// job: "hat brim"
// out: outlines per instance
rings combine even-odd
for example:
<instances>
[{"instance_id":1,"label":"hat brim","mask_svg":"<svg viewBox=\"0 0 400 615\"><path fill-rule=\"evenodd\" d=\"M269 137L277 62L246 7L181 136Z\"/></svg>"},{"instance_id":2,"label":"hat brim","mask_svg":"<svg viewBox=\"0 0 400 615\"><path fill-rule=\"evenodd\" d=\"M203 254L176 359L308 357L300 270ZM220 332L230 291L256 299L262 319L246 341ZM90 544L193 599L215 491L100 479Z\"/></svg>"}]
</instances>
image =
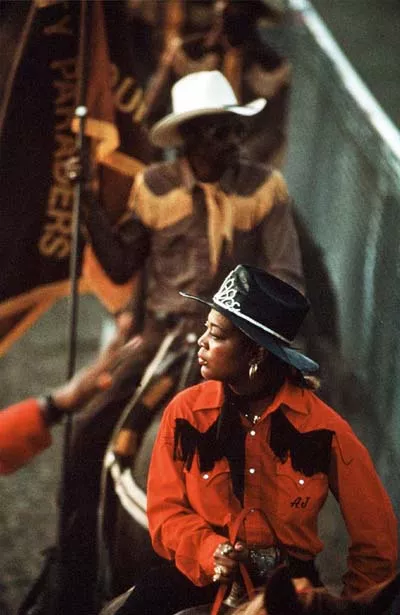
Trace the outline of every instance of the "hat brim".
<instances>
[{"instance_id":1,"label":"hat brim","mask_svg":"<svg viewBox=\"0 0 400 615\"><path fill-rule=\"evenodd\" d=\"M318 363L286 344L280 341L272 335L262 329L242 318L237 314L223 308L216 304L211 300L191 295L180 291L180 295L186 298L192 299L204 304L217 311L226 317L239 329L246 335L259 345L265 348L280 359L304 373L311 373L317 371L319 367Z\"/></svg>"},{"instance_id":2,"label":"hat brim","mask_svg":"<svg viewBox=\"0 0 400 615\"><path fill-rule=\"evenodd\" d=\"M233 114L245 117L250 117L255 115L262 111L267 103L266 99L260 98L245 105L233 105L222 107L214 107L193 110L182 113L171 113L156 123L150 130L150 136L152 143L158 147L172 147L182 145L183 141L178 128L182 123L194 118L202 116L218 114Z\"/></svg>"}]
</instances>

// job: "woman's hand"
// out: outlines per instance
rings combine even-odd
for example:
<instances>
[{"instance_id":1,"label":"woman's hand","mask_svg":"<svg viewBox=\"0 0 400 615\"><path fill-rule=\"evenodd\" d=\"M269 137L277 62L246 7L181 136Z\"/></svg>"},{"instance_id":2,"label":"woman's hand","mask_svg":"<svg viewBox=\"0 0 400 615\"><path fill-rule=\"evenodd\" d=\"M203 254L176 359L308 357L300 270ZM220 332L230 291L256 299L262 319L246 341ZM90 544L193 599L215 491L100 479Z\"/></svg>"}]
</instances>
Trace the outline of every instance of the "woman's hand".
<instances>
[{"instance_id":1,"label":"woman's hand","mask_svg":"<svg viewBox=\"0 0 400 615\"><path fill-rule=\"evenodd\" d=\"M214 562L214 570L213 581L227 584L233 581L236 570L239 562L245 560L248 556L248 550L245 544L238 540L234 545L228 542L221 543L217 548L213 554Z\"/></svg>"}]
</instances>

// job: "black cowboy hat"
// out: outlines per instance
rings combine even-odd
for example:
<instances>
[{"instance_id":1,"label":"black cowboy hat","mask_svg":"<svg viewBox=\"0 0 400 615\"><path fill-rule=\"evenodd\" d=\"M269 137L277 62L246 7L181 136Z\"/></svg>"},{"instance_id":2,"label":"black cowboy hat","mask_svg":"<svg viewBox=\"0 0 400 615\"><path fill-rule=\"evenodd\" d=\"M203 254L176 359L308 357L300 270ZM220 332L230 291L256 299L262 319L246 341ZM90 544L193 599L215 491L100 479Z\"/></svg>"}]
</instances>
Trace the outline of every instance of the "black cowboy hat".
<instances>
[{"instance_id":1,"label":"black cowboy hat","mask_svg":"<svg viewBox=\"0 0 400 615\"><path fill-rule=\"evenodd\" d=\"M246 265L238 265L226 278L215 295L210 299L198 297L181 292L182 296L204 303L224 315L240 330L258 344L265 348L285 362L303 372L313 372L319 368L318 364L292 347L291 345L310 307L308 300L292 286L259 268Z\"/></svg>"}]
</instances>

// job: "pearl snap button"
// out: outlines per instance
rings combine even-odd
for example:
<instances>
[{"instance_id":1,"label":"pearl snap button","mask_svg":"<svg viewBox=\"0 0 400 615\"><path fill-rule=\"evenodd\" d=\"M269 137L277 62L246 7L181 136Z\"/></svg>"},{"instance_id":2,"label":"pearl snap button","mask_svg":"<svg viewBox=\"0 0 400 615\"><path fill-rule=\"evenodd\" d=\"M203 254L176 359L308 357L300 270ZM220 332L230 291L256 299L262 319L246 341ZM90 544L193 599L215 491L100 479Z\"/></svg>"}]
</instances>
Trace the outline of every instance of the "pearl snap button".
<instances>
[{"instance_id":1,"label":"pearl snap button","mask_svg":"<svg viewBox=\"0 0 400 615\"><path fill-rule=\"evenodd\" d=\"M256 470L254 468L250 468L249 471L250 474L254 474Z\"/></svg>"},{"instance_id":2,"label":"pearl snap button","mask_svg":"<svg viewBox=\"0 0 400 615\"><path fill-rule=\"evenodd\" d=\"M204 478L205 480L209 478L209 475L208 474L204 474L203 476L203 480Z\"/></svg>"},{"instance_id":3,"label":"pearl snap button","mask_svg":"<svg viewBox=\"0 0 400 615\"><path fill-rule=\"evenodd\" d=\"M251 436L255 436L256 435L256 431L254 430L252 430L249 432Z\"/></svg>"},{"instance_id":4,"label":"pearl snap button","mask_svg":"<svg viewBox=\"0 0 400 615\"><path fill-rule=\"evenodd\" d=\"M299 479L299 483L300 485L304 485L305 482L304 479Z\"/></svg>"}]
</instances>

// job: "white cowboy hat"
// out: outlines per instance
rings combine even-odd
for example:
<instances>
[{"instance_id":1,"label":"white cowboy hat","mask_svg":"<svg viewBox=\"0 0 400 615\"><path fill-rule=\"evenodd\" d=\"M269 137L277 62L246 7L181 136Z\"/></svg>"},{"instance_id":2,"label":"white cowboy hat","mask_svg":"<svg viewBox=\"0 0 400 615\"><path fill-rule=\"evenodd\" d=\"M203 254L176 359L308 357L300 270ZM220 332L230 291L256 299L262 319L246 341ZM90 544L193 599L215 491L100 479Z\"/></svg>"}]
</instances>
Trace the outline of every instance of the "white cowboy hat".
<instances>
[{"instance_id":1,"label":"white cowboy hat","mask_svg":"<svg viewBox=\"0 0 400 615\"><path fill-rule=\"evenodd\" d=\"M183 142L178 129L180 124L192 118L212 114L222 114L231 113L242 116L252 116L260 112L265 106L267 101L263 98L257 99L245 105L240 105L230 84L223 74L218 71L199 71L185 76L175 83L171 91L173 112L156 123L150 131L151 140L158 147L180 146Z\"/></svg>"}]
</instances>

